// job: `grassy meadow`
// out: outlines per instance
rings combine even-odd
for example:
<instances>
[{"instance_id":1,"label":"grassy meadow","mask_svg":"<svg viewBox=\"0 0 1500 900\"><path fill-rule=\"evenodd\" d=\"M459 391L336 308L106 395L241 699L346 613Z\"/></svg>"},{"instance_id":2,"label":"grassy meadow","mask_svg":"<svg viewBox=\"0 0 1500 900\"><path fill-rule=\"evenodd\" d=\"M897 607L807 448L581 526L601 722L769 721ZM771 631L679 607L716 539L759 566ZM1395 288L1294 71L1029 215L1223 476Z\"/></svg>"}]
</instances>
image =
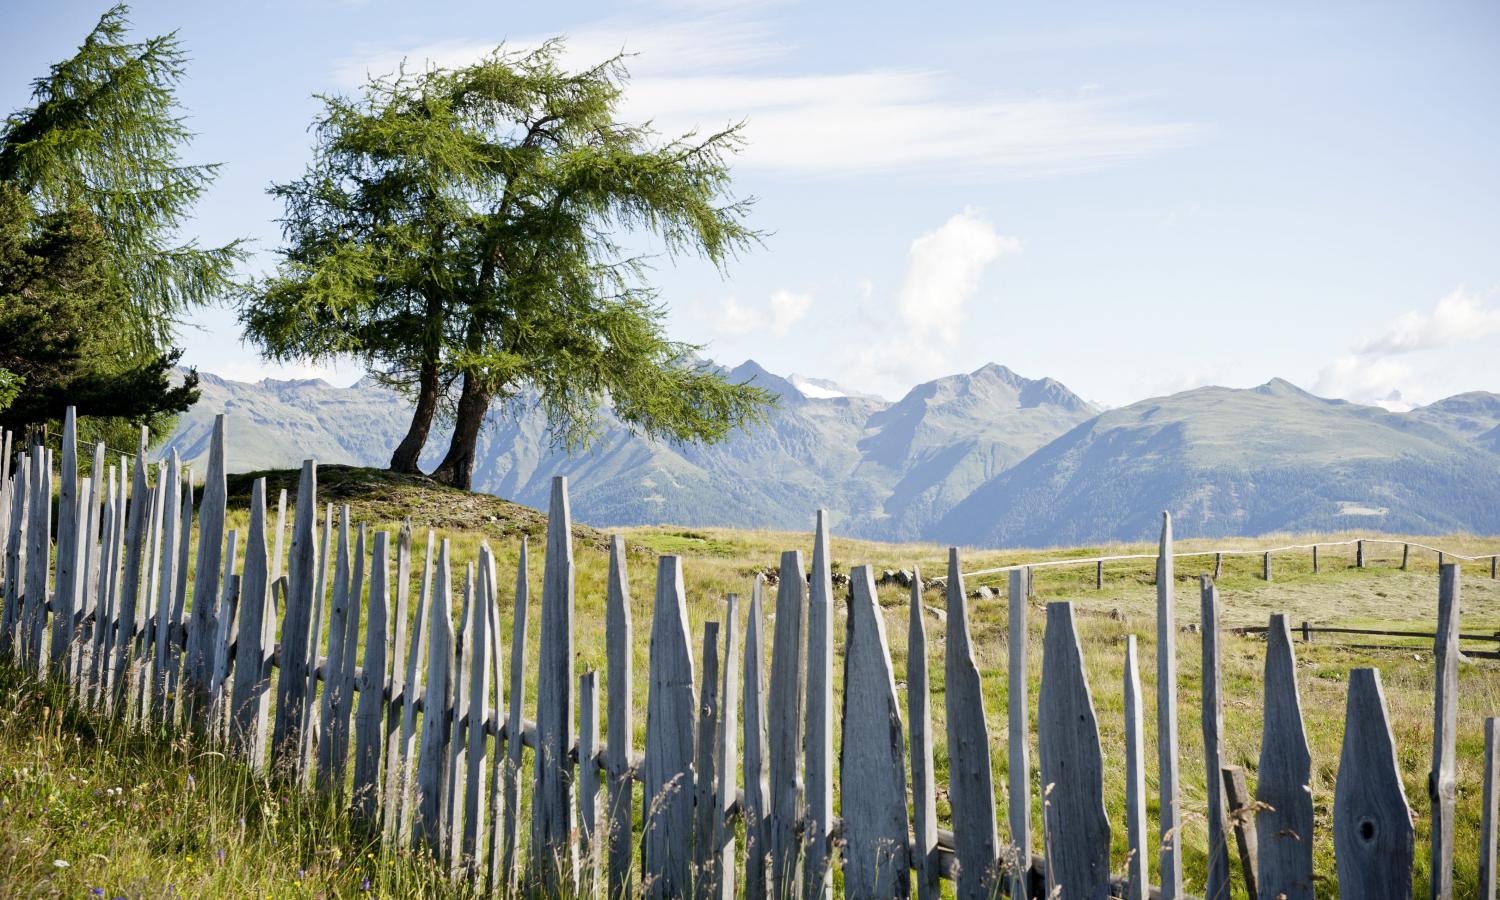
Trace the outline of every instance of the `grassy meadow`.
<instances>
[{"instance_id":1,"label":"grassy meadow","mask_svg":"<svg viewBox=\"0 0 1500 900\"><path fill-rule=\"evenodd\" d=\"M450 894L429 865L403 854L388 858L329 804L250 777L243 769L185 741L131 736L71 708L52 690L7 676L0 688L0 894L77 896L98 885L119 896L358 896L365 886L387 896ZM1315 576L1306 550L1275 558L1275 582L1262 581L1260 556L1227 557L1219 585L1222 605L1225 762L1245 766L1253 789L1260 742L1263 638L1232 633L1234 626L1264 625L1270 612L1284 612L1292 622L1433 630L1437 599L1436 558L1413 550L1409 571L1399 571L1400 546L1371 545L1366 569L1353 568L1353 547L1327 549ZM1433 669L1431 642L1316 634L1313 643L1295 643L1303 711L1313 760L1314 844L1320 894L1336 892L1331 819L1349 669L1380 667L1417 838L1418 894L1426 892L1428 805L1425 785L1431 757ZM1033 780L1037 780L1035 723L1045 602L1074 601L1101 734L1115 866L1125 862L1122 666L1126 634L1138 635L1148 744L1155 741L1155 656L1153 562L1108 563L1103 590L1095 590L1093 565L1037 570L1029 620ZM465 565L486 539L498 557L502 652L510 653L511 601L520 538L532 539L529 661L536 659L545 522L534 512L496 499L438 489L359 470L320 471L323 499L351 503L356 520L394 531L404 511L416 518L414 573L419 573L429 526L453 542L456 603ZM696 654L706 623L722 615L724 595L734 592L747 602L754 576L777 565L781 550L801 550L811 563L813 510L805 533L651 527L625 528L634 626L635 750L644 742L647 662L658 553L682 556ZM1476 659L1460 669L1458 856L1459 897L1475 896L1484 716L1500 714L1500 662ZM1199 710L1200 666L1198 635L1178 635L1185 862L1190 893L1202 894L1205 872L1204 778ZM1007 610L1001 576L968 580L999 587L1001 599L971 601L972 636L985 692L1002 843L1005 839ZM576 671L605 670L604 621L607 548L605 532L575 525ZM929 577L946 573L946 548L922 544L893 545L840 538L834 523L834 570L920 568ZM940 818L949 826L943 687L943 616L927 615ZM1488 563L1465 568L1462 599L1464 633L1500 631L1500 583L1489 579ZM963 555L964 570L1105 553L1155 552L1153 543L1024 551L970 550ZM909 591L893 585L880 590L900 701L904 707ZM1179 626L1199 622L1198 575L1212 571L1212 556L1178 561L1174 595ZM1274 537L1177 542L1179 551L1220 547L1271 547L1309 538ZM1496 552L1500 540L1447 535L1423 540L1461 553ZM244 480L232 482L230 528L245 529ZM836 658L843 641L843 608L836 603ZM1155 752L1148 748L1148 792L1156 790ZM533 715L536 684L527 676L527 716ZM943 594L929 590L924 603L941 611ZM1387 643L1401 649L1359 650L1353 643ZM767 614L774 612L774 588L768 588ZM1034 829L1040 834L1040 808L1034 801ZM835 661L836 693L843 665Z\"/></svg>"}]
</instances>

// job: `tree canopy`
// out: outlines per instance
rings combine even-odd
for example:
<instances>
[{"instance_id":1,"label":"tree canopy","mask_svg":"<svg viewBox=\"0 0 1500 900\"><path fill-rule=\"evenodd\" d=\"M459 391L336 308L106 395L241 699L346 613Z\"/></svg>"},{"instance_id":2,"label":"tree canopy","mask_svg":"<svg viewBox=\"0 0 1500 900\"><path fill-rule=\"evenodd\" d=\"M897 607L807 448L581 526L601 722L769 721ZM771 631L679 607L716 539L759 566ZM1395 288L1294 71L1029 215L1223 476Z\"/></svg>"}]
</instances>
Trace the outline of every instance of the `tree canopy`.
<instances>
[{"instance_id":1,"label":"tree canopy","mask_svg":"<svg viewBox=\"0 0 1500 900\"><path fill-rule=\"evenodd\" d=\"M720 267L759 237L745 222L751 201L730 196L728 160L740 146L738 128L664 141L648 126L624 124L615 117L627 74L621 56L581 71L565 71L559 41L525 53L499 49L475 65L373 78L358 97L328 96L315 127L315 156L303 177L271 189L283 201L285 245L277 272L245 293L240 312L247 336L275 361L357 356L382 380L415 400L412 425L393 457L392 468L413 472L435 415L452 416L455 434L436 477L469 487L479 429L492 402L541 404L555 442L573 449L595 438L603 404L641 433L683 441L714 441L761 415L771 396L756 387L731 383L697 356L700 347L667 338L664 307L646 278L648 259L625 250L627 242L651 235L670 257L696 253Z\"/></svg>"}]
</instances>

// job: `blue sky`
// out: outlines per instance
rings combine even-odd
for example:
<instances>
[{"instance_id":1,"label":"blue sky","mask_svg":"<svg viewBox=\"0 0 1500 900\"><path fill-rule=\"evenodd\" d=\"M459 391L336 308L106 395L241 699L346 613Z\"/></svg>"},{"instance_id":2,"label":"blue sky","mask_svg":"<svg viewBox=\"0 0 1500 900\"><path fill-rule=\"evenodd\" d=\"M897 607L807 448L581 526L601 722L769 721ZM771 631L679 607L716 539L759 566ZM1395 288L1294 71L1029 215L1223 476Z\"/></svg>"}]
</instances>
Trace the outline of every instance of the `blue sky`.
<instances>
[{"instance_id":1,"label":"blue sky","mask_svg":"<svg viewBox=\"0 0 1500 900\"><path fill-rule=\"evenodd\" d=\"M1112 405L1207 383L1249 387L1280 375L1321 394L1394 404L1428 401L1467 389L1500 390L1500 8L1492 3L1033 4L773 3L693 0L617 3L418 3L302 1L249 4L137 2L131 15L140 35L178 29L193 59L181 95L198 136L188 158L223 163L223 173L191 227L207 243L242 235L256 240L256 271L272 265L279 210L264 188L297 175L308 161L316 92L345 92L401 61L461 64L503 41L522 46L563 33L580 65L622 48L635 53L625 115L673 132L747 119L749 146L736 165L737 189L760 198L752 222L771 235L723 275L698 261L663 262L655 274L677 338L708 344L708 355L731 365L751 356L774 371L820 377L894 398L917 382L997 360L1028 376L1054 376L1087 398ZM102 3L0 1L0 107L24 105L32 78L72 51L103 10ZM234 378L319 374L341 384L359 377L357 366L266 366L240 340L231 309L200 312L182 333L188 363Z\"/></svg>"}]
</instances>

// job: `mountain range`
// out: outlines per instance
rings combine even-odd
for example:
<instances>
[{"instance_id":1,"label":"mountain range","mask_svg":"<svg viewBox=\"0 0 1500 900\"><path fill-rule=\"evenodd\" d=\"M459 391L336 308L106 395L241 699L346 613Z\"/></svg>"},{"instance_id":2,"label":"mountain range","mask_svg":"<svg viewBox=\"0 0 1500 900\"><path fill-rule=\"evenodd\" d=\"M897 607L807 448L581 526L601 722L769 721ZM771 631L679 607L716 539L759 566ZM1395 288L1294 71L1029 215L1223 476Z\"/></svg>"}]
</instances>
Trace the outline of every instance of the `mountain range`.
<instances>
[{"instance_id":1,"label":"mountain range","mask_svg":"<svg viewBox=\"0 0 1500 900\"><path fill-rule=\"evenodd\" d=\"M748 361L725 372L732 380L756 383L780 398L768 421L714 446L679 445L640 438L605 411L599 443L571 456L551 446L542 413L526 405L493 412L480 440L474 488L537 507L546 504L551 476L568 475L574 517L598 526L654 523L805 530L816 508L830 509L835 528L847 535L885 540L929 539L969 545L1028 546L1148 537L1161 510L1172 510L1179 536L1211 536L1287 530L1368 530L1500 533L1500 395L1472 391L1403 413L1317 397L1280 379L1252 389L1206 387L1103 411L1051 378L1029 379L997 364L918 385L896 402L848 391L830 381L774 374ZM409 422L410 403L369 378L342 389L317 380L236 382L201 373L202 397L165 443L201 469L215 412L230 415L229 467L235 471L292 467L308 456L324 462L383 467ZM447 447L447 434L436 427L422 462L430 469Z\"/></svg>"}]
</instances>

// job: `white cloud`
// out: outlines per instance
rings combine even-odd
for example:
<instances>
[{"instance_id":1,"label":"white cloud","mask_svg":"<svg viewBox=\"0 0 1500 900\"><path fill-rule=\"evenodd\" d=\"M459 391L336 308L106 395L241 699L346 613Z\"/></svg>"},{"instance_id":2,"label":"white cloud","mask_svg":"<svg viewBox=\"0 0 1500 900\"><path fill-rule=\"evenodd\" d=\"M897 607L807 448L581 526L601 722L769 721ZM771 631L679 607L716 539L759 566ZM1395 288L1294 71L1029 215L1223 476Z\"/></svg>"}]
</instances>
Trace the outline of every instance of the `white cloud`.
<instances>
[{"instance_id":1,"label":"white cloud","mask_svg":"<svg viewBox=\"0 0 1500 900\"><path fill-rule=\"evenodd\" d=\"M993 225L975 210L966 208L938 228L915 239L910 246L908 267L898 298L898 308L904 321L918 337L934 335L947 345L957 344L965 314L965 306L978 289L980 279L986 268L1003 254L1017 252L1021 244L1016 238L999 235Z\"/></svg>"},{"instance_id":2,"label":"white cloud","mask_svg":"<svg viewBox=\"0 0 1500 900\"><path fill-rule=\"evenodd\" d=\"M1313 392L1322 396L1341 398L1364 403L1386 403L1400 398L1403 386L1410 392L1410 380L1414 374L1413 368L1404 362L1383 357L1373 357L1356 354L1348 354L1339 357L1321 371Z\"/></svg>"},{"instance_id":3,"label":"white cloud","mask_svg":"<svg viewBox=\"0 0 1500 900\"><path fill-rule=\"evenodd\" d=\"M806 316L814 301L813 295L781 289L774 292L764 307L747 306L734 297L727 298L720 307L715 320L715 327L721 335L736 337L762 332L778 338L786 336L794 325Z\"/></svg>"},{"instance_id":4,"label":"white cloud","mask_svg":"<svg viewBox=\"0 0 1500 900\"><path fill-rule=\"evenodd\" d=\"M940 180L984 175L1031 175L1090 170L1180 146L1192 137L1193 125L1143 118L1131 98L1109 96L1098 90L980 96L943 72L918 69L868 68L832 73L768 72L770 62L787 68L791 48L773 38L767 24L733 11L664 23L606 19L569 33L565 63L586 66L623 49L635 55L627 62L632 74L621 108L627 119L653 122L664 136L717 128L745 119L747 144L738 162L743 167L823 177L898 171L919 172ZM501 42L465 39L404 46L370 46L336 64L334 76L343 87L357 87L368 73L388 74L405 60L408 68L461 65L479 59ZM537 45L542 36L522 36L506 42L517 49Z\"/></svg>"},{"instance_id":5,"label":"white cloud","mask_svg":"<svg viewBox=\"0 0 1500 900\"><path fill-rule=\"evenodd\" d=\"M1362 355L1394 355L1435 348L1463 342L1477 341L1500 333L1500 306L1486 305L1482 299L1465 288L1461 287L1440 300L1430 312L1411 311L1396 318L1382 335L1359 346L1355 352Z\"/></svg>"}]
</instances>

